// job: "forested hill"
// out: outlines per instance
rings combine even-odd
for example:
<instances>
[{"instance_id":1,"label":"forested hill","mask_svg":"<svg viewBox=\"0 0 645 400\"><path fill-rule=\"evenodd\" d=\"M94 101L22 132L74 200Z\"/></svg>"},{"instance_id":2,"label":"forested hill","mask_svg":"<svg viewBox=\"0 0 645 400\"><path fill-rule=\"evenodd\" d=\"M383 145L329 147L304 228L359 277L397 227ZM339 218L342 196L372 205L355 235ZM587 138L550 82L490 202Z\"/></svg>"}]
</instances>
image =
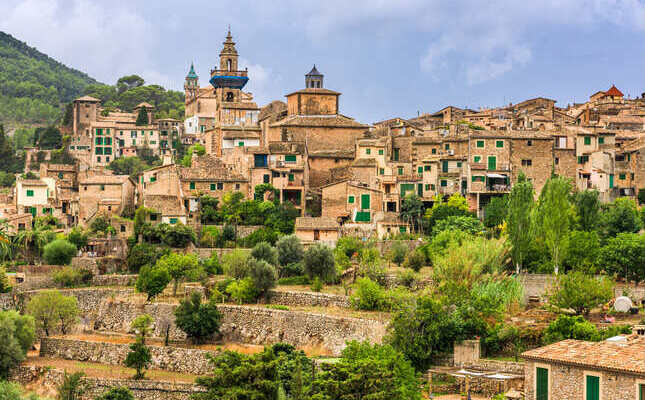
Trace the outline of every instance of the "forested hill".
<instances>
[{"instance_id":1,"label":"forested hill","mask_svg":"<svg viewBox=\"0 0 645 400\"><path fill-rule=\"evenodd\" d=\"M31 124L50 124L56 121L62 114L62 105L81 95L88 85L99 83L94 79L82 72L68 67L9 35L0 31L0 122L6 125Z\"/></svg>"}]
</instances>

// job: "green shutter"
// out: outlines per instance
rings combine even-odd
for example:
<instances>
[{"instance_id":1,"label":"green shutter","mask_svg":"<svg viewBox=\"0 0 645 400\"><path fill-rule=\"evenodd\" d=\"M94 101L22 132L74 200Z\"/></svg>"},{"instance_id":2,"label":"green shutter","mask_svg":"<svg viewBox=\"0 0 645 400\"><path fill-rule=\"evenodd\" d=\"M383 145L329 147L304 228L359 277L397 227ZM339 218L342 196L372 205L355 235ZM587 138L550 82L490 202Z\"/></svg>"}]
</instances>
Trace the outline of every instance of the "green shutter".
<instances>
[{"instance_id":1,"label":"green shutter","mask_svg":"<svg viewBox=\"0 0 645 400\"><path fill-rule=\"evenodd\" d=\"M418 166L417 171L419 175L422 175L423 173L423 168L422 166Z\"/></svg>"},{"instance_id":2,"label":"green shutter","mask_svg":"<svg viewBox=\"0 0 645 400\"><path fill-rule=\"evenodd\" d=\"M211 191L215 191L216 189L216 185L215 183L211 183L210 185L210 189Z\"/></svg>"},{"instance_id":3,"label":"green shutter","mask_svg":"<svg viewBox=\"0 0 645 400\"><path fill-rule=\"evenodd\" d=\"M544 368L536 368L536 400L548 400L549 398L548 373L548 370Z\"/></svg>"},{"instance_id":4,"label":"green shutter","mask_svg":"<svg viewBox=\"0 0 645 400\"><path fill-rule=\"evenodd\" d=\"M599 385L600 379L596 376L586 375L586 400L600 400L599 391Z\"/></svg>"},{"instance_id":5,"label":"green shutter","mask_svg":"<svg viewBox=\"0 0 645 400\"><path fill-rule=\"evenodd\" d=\"M34 191L32 190L27 190L26 192L26 196L29 197L33 197L34 195Z\"/></svg>"},{"instance_id":6,"label":"green shutter","mask_svg":"<svg viewBox=\"0 0 645 400\"><path fill-rule=\"evenodd\" d=\"M288 163L295 163L296 161L296 155L285 155L285 162Z\"/></svg>"},{"instance_id":7,"label":"green shutter","mask_svg":"<svg viewBox=\"0 0 645 400\"><path fill-rule=\"evenodd\" d=\"M369 148L366 149L366 154L369 155L371 154L371 149Z\"/></svg>"},{"instance_id":8,"label":"green shutter","mask_svg":"<svg viewBox=\"0 0 645 400\"><path fill-rule=\"evenodd\" d=\"M440 186L443 187L447 187L447 180L441 180L440 182Z\"/></svg>"},{"instance_id":9,"label":"green shutter","mask_svg":"<svg viewBox=\"0 0 645 400\"><path fill-rule=\"evenodd\" d=\"M622 173L624 174L619 174L619 179L621 180L625 180L626 178L626 174Z\"/></svg>"},{"instance_id":10,"label":"green shutter","mask_svg":"<svg viewBox=\"0 0 645 400\"><path fill-rule=\"evenodd\" d=\"M604 144L604 139L605 141L604 137L599 137L598 139L598 143L600 144Z\"/></svg>"},{"instance_id":11,"label":"green shutter","mask_svg":"<svg viewBox=\"0 0 645 400\"><path fill-rule=\"evenodd\" d=\"M384 168L380 168L379 170L379 174L382 175L384 175Z\"/></svg>"},{"instance_id":12,"label":"green shutter","mask_svg":"<svg viewBox=\"0 0 645 400\"><path fill-rule=\"evenodd\" d=\"M488 159L488 170L495 170L497 169L496 164L496 157L494 156L489 156Z\"/></svg>"},{"instance_id":13,"label":"green shutter","mask_svg":"<svg viewBox=\"0 0 645 400\"><path fill-rule=\"evenodd\" d=\"M496 147L499 148L503 148L504 142L502 140L498 140L497 142L496 140Z\"/></svg>"},{"instance_id":14,"label":"green shutter","mask_svg":"<svg viewBox=\"0 0 645 400\"><path fill-rule=\"evenodd\" d=\"M417 193L419 197L423 197L423 184L419 183L418 185L417 183Z\"/></svg>"},{"instance_id":15,"label":"green shutter","mask_svg":"<svg viewBox=\"0 0 645 400\"><path fill-rule=\"evenodd\" d=\"M269 183L270 181L270 175L268 174L264 174L263 177L263 183ZM210 185L214 187L216 185ZM214 190L213 188L212 190Z\"/></svg>"},{"instance_id":16,"label":"green shutter","mask_svg":"<svg viewBox=\"0 0 645 400\"><path fill-rule=\"evenodd\" d=\"M195 188L195 182L190 182L189 186L190 190L194 190Z\"/></svg>"},{"instance_id":17,"label":"green shutter","mask_svg":"<svg viewBox=\"0 0 645 400\"><path fill-rule=\"evenodd\" d=\"M610 174L609 177L609 187L610 189L614 187L614 174Z\"/></svg>"},{"instance_id":18,"label":"green shutter","mask_svg":"<svg viewBox=\"0 0 645 400\"><path fill-rule=\"evenodd\" d=\"M378 152L379 155L383 155L384 154L384 150L383 149L379 149Z\"/></svg>"},{"instance_id":19,"label":"green shutter","mask_svg":"<svg viewBox=\"0 0 645 400\"><path fill-rule=\"evenodd\" d=\"M288 181L290 182L294 182L295 178L294 174L289 174L288 177Z\"/></svg>"},{"instance_id":20,"label":"green shutter","mask_svg":"<svg viewBox=\"0 0 645 400\"><path fill-rule=\"evenodd\" d=\"M35 216L36 218L37 212L37 211L36 207L30 207L30 212L34 218Z\"/></svg>"},{"instance_id":21,"label":"green shutter","mask_svg":"<svg viewBox=\"0 0 645 400\"><path fill-rule=\"evenodd\" d=\"M151 184L152 183L156 181L156 177L152 176L150 179Z\"/></svg>"},{"instance_id":22,"label":"green shutter","mask_svg":"<svg viewBox=\"0 0 645 400\"><path fill-rule=\"evenodd\" d=\"M403 167L398 167L398 175L403 175L404 170Z\"/></svg>"},{"instance_id":23,"label":"green shutter","mask_svg":"<svg viewBox=\"0 0 645 400\"><path fill-rule=\"evenodd\" d=\"M449 167L448 161L442 161L442 172L447 173L448 171L448 165Z\"/></svg>"},{"instance_id":24,"label":"green shutter","mask_svg":"<svg viewBox=\"0 0 645 400\"><path fill-rule=\"evenodd\" d=\"M399 150L398 148L394 148L393 151L393 158L392 156L393 161L398 161L399 159Z\"/></svg>"},{"instance_id":25,"label":"green shutter","mask_svg":"<svg viewBox=\"0 0 645 400\"><path fill-rule=\"evenodd\" d=\"M402 233L406 233L406 227L404 226L400 226L399 228L399 232Z\"/></svg>"},{"instance_id":26,"label":"green shutter","mask_svg":"<svg viewBox=\"0 0 645 400\"><path fill-rule=\"evenodd\" d=\"M424 168L425 171L431 171L431 165L425 165Z\"/></svg>"},{"instance_id":27,"label":"green shutter","mask_svg":"<svg viewBox=\"0 0 645 400\"><path fill-rule=\"evenodd\" d=\"M477 140L476 143L476 147L479 148L484 148L484 141L482 140Z\"/></svg>"},{"instance_id":28,"label":"green shutter","mask_svg":"<svg viewBox=\"0 0 645 400\"><path fill-rule=\"evenodd\" d=\"M350 195L349 197L348 195L348 202L349 204L353 204L355 201L355 197Z\"/></svg>"},{"instance_id":29,"label":"green shutter","mask_svg":"<svg viewBox=\"0 0 645 400\"><path fill-rule=\"evenodd\" d=\"M444 150L449 150L450 149L450 145L447 143L446 143L444 148L446 149Z\"/></svg>"},{"instance_id":30,"label":"green shutter","mask_svg":"<svg viewBox=\"0 0 645 400\"><path fill-rule=\"evenodd\" d=\"M358 222L370 222L370 212L368 211L364 212L357 212L356 215L355 221Z\"/></svg>"},{"instance_id":31,"label":"green shutter","mask_svg":"<svg viewBox=\"0 0 645 400\"><path fill-rule=\"evenodd\" d=\"M436 154L437 150L436 148L432 148L431 150L431 154Z\"/></svg>"},{"instance_id":32,"label":"green shutter","mask_svg":"<svg viewBox=\"0 0 645 400\"><path fill-rule=\"evenodd\" d=\"M481 160L481 156L474 156L474 163L479 163Z\"/></svg>"},{"instance_id":33,"label":"green shutter","mask_svg":"<svg viewBox=\"0 0 645 400\"><path fill-rule=\"evenodd\" d=\"M370 209L370 195L368 194L362 194L361 197L361 209Z\"/></svg>"},{"instance_id":34,"label":"green shutter","mask_svg":"<svg viewBox=\"0 0 645 400\"><path fill-rule=\"evenodd\" d=\"M170 218L169 220L170 224L176 224L178 220L176 219L178 218Z\"/></svg>"},{"instance_id":35,"label":"green shutter","mask_svg":"<svg viewBox=\"0 0 645 400\"><path fill-rule=\"evenodd\" d=\"M589 136L585 136L584 139L584 144L586 145L590 145L591 143L591 137Z\"/></svg>"}]
</instances>

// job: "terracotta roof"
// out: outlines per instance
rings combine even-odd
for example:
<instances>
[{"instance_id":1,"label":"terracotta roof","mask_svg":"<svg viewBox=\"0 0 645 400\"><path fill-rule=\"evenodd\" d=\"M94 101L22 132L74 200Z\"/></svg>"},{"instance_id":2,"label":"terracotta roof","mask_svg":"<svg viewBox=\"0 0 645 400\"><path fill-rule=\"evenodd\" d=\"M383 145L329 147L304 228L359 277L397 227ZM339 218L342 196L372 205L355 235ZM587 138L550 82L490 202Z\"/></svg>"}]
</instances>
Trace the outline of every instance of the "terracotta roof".
<instances>
[{"instance_id":1,"label":"terracotta roof","mask_svg":"<svg viewBox=\"0 0 645 400\"><path fill-rule=\"evenodd\" d=\"M258 118L259 122L273 115L278 115L282 113L287 113L287 104L282 101L276 100L261 108Z\"/></svg>"},{"instance_id":2,"label":"terracotta roof","mask_svg":"<svg viewBox=\"0 0 645 400\"><path fill-rule=\"evenodd\" d=\"M202 156L192 156L192 167L180 167L180 177L183 180L198 181L218 181L239 182L248 181L245 177L234 171L219 158L212 155L206 154Z\"/></svg>"},{"instance_id":3,"label":"terracotta roof","mask_svg":"<svg viewBox=\"0 0 645 400\"><path fill-rule=\"evenodd\" d=\"M87 95L80 97L74 100L77 101L96 102L100 102L100 100L90 96Z\"/></svg>"},{"instance_id":4,"label":"terracotta roof","mask_svg":"<svg viewBox=\"0 0 645 400\"><path fill-rule=\"evenodd\" d=\"M321 88L305 88L307 89L302 89L288 94L285 96L290 96L296 94L325 94L336 95L340 95L341 93L329 89Z\"/></svg>"},{"instance_id":5,"label":"terracotta roof","mask_svg":"<svg viewBox=\"0 0 645 400\"><path fill-rule=\"evenodd\" d=\"M145 194L143 200L145 207L154 209L154 210L159 212L163 215L168 216L181 216L185 215L185 211L181 204L181 201L180 197L171 195L157 195Z\"/></svg>"},{"instance_id":6,"label":"terracotta roof","mask_svg":"<svg viewBox=\"0 0 645 400\"><path fill-rule=\"evenodd\" d=\"M330 127L357 128L368 129L369 126L360 123L351 118L338 114L332 115L292 115L271 125L271 127L293 126L294 127Z\"/></svg>"},{"instance_id":7,"label":"terracotta roof","mask_svg":"<svg viewBox=\"0 0 645 400\"><path fill-rule=\"evenodd\" d=\"M295 229L306 229L329 230L337 230L339 227L338 222L334 218L330 217L297 217L295 223Z\"/></svg>"},{"instance_id":8,"label":"terracotta roof","mask_svg":"<svg viewBox=\"0 0 645 400\"><path fill-rule=\"evenodd\" d=\"M23 185L32 186L47 186L47 184L41 180L39 179L22 179L21 182Z\"/></svg>"},{"instance_id":9,"label":"terracotta roof","mask_svg":"<svg viewBox=\"0 0 645 400\"><path fill-rule=\"evenodd\" d=\"M292 141L288 142L269 142L268 149L271 154L304 154L305 150L305 146L304 142L297 142Z\"/></svg>"},{"instance_id":10,"label":"terracotta roof","mask_svg":"<svg viewBox=\"0 0 645 400\"><path fill-rule=\"evenodd\" d=\"M131 178L126 175L93 175L95 176L86 177L79 181L79 185L98 184L117 184L121 185Z\"/></svg>"},{"instance_id":11,"label":"terracotta roof","mask_svg":"<svg viewBox=\"0 0 645 400\"><path fill-rule=\"evenodd\" d=\"M62 171L75 172L76 168L75 165L69 164L54 164L48 163L47 166L47 170L52 171Z\"/></svg>"},{"instance_id":12,"label":"terracotta roof","mask_svg":"<svg viewBox=\"0 0 645 400\"><path fill-rule=\"evenodd\" d=\"M155 108L154 106L146 102L141 102L143 103L139 103L134 109L143 108L141 107L148 108Z\"/></svg>"},{"instance_id":13,"label":"terracotta roof","mask_svg":"<svg viewBox=\"0 0 645 400\"><path fill-rule=\"evenodd\" d=\"M335 158L354 159L354 150L319 150L317 151L310 151L307 155L311 158Z\"/></svg>"},{"instance_id":14,"label":"terracotta roof","mask_svg":"<svg viewBox=\"0 0 645 400\"><path fill-rule=\"evenodd\" d=\"M604 93L608 96L619 97L623 97L624 95L621 91L616 88L615 85L612 85L612 87Z\"/></svg>"},{"instance_id":15,"label":"terracotta roof","mask_svg":"<svg viewBox=\"0 0 645 400\"><path fill-rule=\"evenodd\" d=\"M259 132L255 131L248 131L244 130L236 131L238 130L233 131L227 130L223 135L223 139L237 139L241 138L246 139L246 138L251 139L259 139Z\"/></svg>"},{"instance_id":16,"label":"terracotta roof","mask_svg":"<svg viewBox=\"0 0 645 400\"><path fill-rule=\"evenodd\" d=\"M641 337L628 337L624 340L614 341L591 342L569 339L522 353L522 357L528 360L558 363L575 366L586 367L617 372L623 372L645 374L645 339Z\"/></svg>"}]
</instances>

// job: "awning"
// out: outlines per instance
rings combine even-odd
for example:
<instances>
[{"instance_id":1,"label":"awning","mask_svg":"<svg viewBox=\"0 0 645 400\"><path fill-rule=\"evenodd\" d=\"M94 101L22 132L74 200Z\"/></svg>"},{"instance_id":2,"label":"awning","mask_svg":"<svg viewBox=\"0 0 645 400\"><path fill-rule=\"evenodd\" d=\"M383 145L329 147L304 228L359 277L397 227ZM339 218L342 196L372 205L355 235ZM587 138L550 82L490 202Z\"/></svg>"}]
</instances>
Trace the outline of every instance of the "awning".
<instances>
[{"instance_id":1,"label":"awning","mask_svg":"<svg viewBox=\"0 0 645 400\"><path fill-rule=\"evenodd\" d=\"M499 174L492 173L488 173L487 176L487 177L492 178L507 178L507 176Z\"/></svg>"}]
</instances>

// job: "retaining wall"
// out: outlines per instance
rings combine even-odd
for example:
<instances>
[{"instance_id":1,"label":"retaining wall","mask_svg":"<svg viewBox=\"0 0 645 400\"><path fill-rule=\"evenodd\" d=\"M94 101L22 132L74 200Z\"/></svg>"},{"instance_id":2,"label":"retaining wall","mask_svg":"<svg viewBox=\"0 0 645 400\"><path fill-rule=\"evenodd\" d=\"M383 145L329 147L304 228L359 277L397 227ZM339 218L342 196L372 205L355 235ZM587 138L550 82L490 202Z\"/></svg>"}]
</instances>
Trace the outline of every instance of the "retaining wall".
<instances>
[{"instance_id":1,"label":"retaining wall","mask_svg":"<svg viewBox=\"0 0 645 400\"><path fill-rule=\"evenodd\" d=\"M277 304L291 306L316 306L331 307L350 308L351 304L348 296L311 292L289 291L283 291L271 290L269 293L269 302L272 304Z\"/></svg>"},{"instance_id":2,"label":"retaining wall","mask_svg":"<svg viewBox=\"0 0 645 400\"><path fill-rule=\"evenodd\" d=\"M123 365L127 355L130 351L130 344L122 344L92 341L85 341L53 337L41 338L40 353L41 357L59 358L63 359L99 363L113 365ZM152 359L149 368L183 373L198 374L205 374L212 371L206 355L212 352L202 350L168 346L152 346L148 346Z\"/></svg>"}]
</instances>

